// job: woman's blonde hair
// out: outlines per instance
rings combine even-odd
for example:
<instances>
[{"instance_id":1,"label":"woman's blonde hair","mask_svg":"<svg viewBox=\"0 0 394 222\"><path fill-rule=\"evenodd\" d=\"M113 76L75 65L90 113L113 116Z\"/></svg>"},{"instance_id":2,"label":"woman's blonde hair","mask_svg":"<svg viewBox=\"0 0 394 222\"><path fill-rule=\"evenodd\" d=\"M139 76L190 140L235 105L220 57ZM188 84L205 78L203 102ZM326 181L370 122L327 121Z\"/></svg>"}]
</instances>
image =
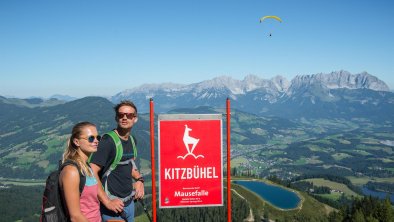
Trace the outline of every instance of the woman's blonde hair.
<instances>
[{"instance_id":1,"label":"woman's blonde hair","mask_svg":"<svg viewBox=\"0 0 394 222\"><path fill-rule=\"evenodd\" d=\"M91 172L87 163L82 159L81 155L82 151L80 150L78 146L75 145L74 140L74 138L79 139L81 135L84 128L90 126L96 127L97 126L92 123L88 122L81 122L77 124L72 128L72 132L67 144L67 146L63 154L62 163L63 163L67 160L71 160L77 163L83 175L93 176Z\"/></svg>"}]
</instances>

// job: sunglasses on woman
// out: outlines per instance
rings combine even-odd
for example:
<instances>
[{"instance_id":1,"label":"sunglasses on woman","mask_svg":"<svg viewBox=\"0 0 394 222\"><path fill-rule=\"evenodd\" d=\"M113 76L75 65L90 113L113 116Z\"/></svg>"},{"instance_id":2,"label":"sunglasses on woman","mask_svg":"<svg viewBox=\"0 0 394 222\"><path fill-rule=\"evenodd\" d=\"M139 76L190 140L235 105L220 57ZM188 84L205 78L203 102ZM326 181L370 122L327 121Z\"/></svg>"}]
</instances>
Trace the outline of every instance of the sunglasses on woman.
<instances>
[{"instance_id":1,"label":"sunglasses on woman","mask_svg":"<svg viewBox=\"0 0 394 222\"><path fill-rule=\"evenodd\" d=\"M80 138L85 139L90 143L93 143L96 138L98 142L99 141L101 140L101 136L99 135L96 136L92 135L86 138L82 137Z\"/></svg>"}]
</instances>

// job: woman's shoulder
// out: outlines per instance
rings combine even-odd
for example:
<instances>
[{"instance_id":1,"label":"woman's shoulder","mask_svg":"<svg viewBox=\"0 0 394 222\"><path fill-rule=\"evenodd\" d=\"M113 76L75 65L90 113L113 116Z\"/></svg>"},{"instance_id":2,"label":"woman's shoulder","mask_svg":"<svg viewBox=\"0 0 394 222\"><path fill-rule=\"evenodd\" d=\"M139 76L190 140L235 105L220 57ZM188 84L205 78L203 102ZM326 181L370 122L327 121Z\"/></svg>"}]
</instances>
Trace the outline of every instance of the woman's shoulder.
<instances>
[{"instance_id":1,"label":"woman's shoulder","mask_svg":"<svg viewBox=\"0 0 394 222\"><path fill-rule=\"evenodd\" d=\"M80 177L78 169L75 165L70 164L65 166L64 166L61 171L60 175L61 177L72 178L78 178Z\"/></svg>"}]
</instances>

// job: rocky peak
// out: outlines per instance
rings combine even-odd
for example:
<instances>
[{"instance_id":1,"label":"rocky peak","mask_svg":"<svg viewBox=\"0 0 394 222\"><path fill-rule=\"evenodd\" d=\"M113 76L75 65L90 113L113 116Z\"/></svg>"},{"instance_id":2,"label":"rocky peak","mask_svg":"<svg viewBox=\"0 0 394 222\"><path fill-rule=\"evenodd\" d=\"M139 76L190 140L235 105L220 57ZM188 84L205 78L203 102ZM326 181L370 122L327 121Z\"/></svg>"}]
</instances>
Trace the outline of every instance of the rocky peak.
<instances>
[{"instance_id":1,"label":"rocky peak","mask_svg":"<svg viewBox=\"0 0 394 222\"><path fill-rule=\"evenodd\" d=\"M365 72L358 74L352 74L346 71L340 70L342 71L332 72L328 74L318 73L320 74L306 75L297 75L291 82L291 86L292 90L307 86L314 85L319 85L324 88L333 89L343 88L354 89L369 89L377 91L389 91L387 84L380 80L376 77L369 74Z\"/></svg>"},{"instance_id":2,"label":"rocky peak","mask_svg":"<svg viewBox=\"0 0 394 222\"><path fill-rule=\"evenodd\" d=\"M290 82L285 78L283 76L279 76L279 75L275 77L271 79L271 80L276 87L279 91L283 92L287 91L290 86Z\"/></svg>"}]
</instances>

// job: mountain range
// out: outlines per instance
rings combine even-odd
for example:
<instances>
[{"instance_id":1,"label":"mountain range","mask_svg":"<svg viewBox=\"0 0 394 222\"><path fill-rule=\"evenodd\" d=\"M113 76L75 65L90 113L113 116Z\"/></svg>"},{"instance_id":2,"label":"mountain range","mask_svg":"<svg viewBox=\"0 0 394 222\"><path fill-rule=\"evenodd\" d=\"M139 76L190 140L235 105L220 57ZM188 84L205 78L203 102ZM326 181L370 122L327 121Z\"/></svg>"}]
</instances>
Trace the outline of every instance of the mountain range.
<instances>
[{"instance_id":1,"label":"mountain range","mask_svg":"<svg viewBox=\"0 0 394 222\"><path fill-rule=\"evenodd\" d=\"M221 91L228 94L232 99L236 100L237 96L247 94L257 90L264 91L270 95L265 98L271 103L275 103L283 94L290 96L294 93L309 86L319 86L325 89L338 89L342 88L351 89L368 89L378 91L391 91L386 83L371 75L365 72L353 75L346 71L340 71L327 74L301 75L297 76L290 82L285 78L281 76L277 76L269 80L262 79L254 75L248 75L242 80L236 80L227 76L223 76L193 84L188 85L167 83L161 84L147 84L121 92L111 98L111 100L116 102L122 99L138 93L144 94L147 96L153 97L161 93L166 93L166 96L171 97L179 96L179 94L194 92L197 99L210 98L214 98L220 96ZM216 94L206 93L211 90L215 90Z\"/></svg>"},{"instance_id":2,"label":"mountain range","mask_svg":"<svg viewBox=\"0 0 394 222\"><path fill-rule=\"evenodd\" d=\"M366 72L354 74L342 70L326 74L298 75L290 81L280 75L268 80L252 75L248 75L242 80L237 80L227 76L221 76L213 79L187 85L170 83L154 84L145 84L131 89L127 89L107 99L114 103L127 99L131 100L137 104L140 113L149 113L149 99L153 99L156 113L164 113L177 108L187 108L203 106L224 107L227 98L231 99L231 107L261 116L275 116L290 119L315 118L362 118L366 116L371 120L383 122L394 118L394 95L385 82ZM47 100L40 98L19 99L0 97L2 102L31 107L41 107L58 105L77 99L64 95L55 95Z\"/></svg>"},{"instance_id":3,"label":"mountain range","mask_svg":"<svg viewBox=\"0 0 394 222\"><path fill-rule=\"evenodd\" d=\"M152 98L155 104L155 111L159 113L168 111L175 108L205 106L224 107L226 98L230 98L232 107L261 116L276 116L290 119L313 118L319 118L323 116L327 118L360 118L367 116L380 121L390 120L394 118L394 95L390 90L386 83L376 77L365 72L358 74L352 74L346 71L340 71L327 74L301 75L294 78L290 81L281 76L277 76L269 80L262 79L253 75L248 75L242 80L236 80L227 76L223 76L193 84L186 85L169 83L157 84L147 84L131 89L125 90L109 98L114 104L125 99L130 99L139 105L140 112L149 112L149 99ZM382 113L386 115L370 116L371 113Z\"/></svg>"}]
</instances>

